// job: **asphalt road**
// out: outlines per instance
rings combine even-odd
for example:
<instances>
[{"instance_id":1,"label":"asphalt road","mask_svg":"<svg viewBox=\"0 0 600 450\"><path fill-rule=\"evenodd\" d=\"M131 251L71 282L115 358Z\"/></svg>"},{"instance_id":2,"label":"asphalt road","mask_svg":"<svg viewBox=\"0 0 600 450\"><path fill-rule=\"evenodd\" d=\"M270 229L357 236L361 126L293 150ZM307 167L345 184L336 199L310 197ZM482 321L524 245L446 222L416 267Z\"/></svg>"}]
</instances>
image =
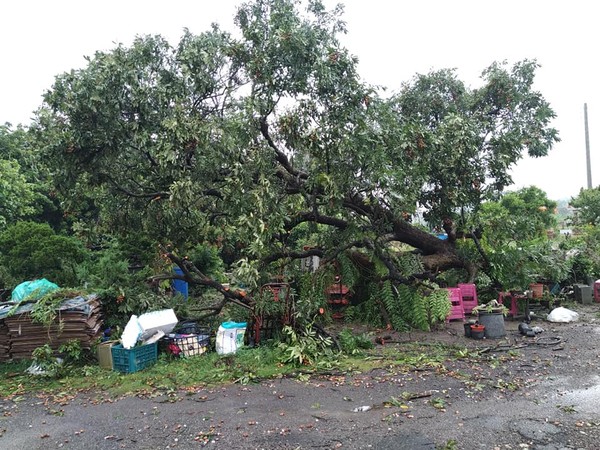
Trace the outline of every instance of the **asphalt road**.
<instances>
[{"instance_id":1,"label":"asphalt road","mask_svg":"<svg viewBox=\"0 0 600 450\"><path fill-rule=\"evenodd\" d=\"M302 382L292 379L271 380L247 386L232 385L209 389L203 388L153 396L109 399L102 392L52 399L29 397L17 402L0 399L0 449L195 449L203 447L219 449L497 449L600 449L600 322L595 318L600 305L580 307L582 321L568 324L535 323L546 329L539 337L562 337L560 345L548 345L542 340L521 337L517 331L518 322L507 322L508 341L476 341L463 337L462 323L453 323L437 333L404 335L398 338L448 342L466 346L472 350L491 349L481 361L463 360L448 361L442 368L414 371L380 370L348 377L331 375ZM496 346L502 342L519 347L511 351ZM413 393L416 398L404 400L402 394Z\"/></svg>"}]
</instances>

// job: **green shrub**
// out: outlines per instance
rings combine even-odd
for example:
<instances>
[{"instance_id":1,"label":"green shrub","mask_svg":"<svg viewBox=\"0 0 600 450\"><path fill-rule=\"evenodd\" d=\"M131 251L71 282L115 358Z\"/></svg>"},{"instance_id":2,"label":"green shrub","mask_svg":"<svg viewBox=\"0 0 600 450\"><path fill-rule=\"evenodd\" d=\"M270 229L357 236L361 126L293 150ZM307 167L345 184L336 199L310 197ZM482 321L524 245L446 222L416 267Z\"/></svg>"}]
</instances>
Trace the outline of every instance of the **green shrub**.
<instances>
[{"instance_id":1,"label":"green shrub","mask_svg":"<svg viewBox=\"0 0 600 450\"><path fill-rule=\"evenodd\" d=\"M82 349L79 340L73 339L63 344L59 347L57 352L53 351L49 344L45 344L35 349L32 354L32 360L42 376L52 378L62 378L70 374L74 368L80 367L91 361L91 351Z\"/></svg>"},{"instance_id":2,"label":"green shrub","mask_svg":"<svg viewBox=\"0 0 600 450\"><path fill-rule=\"evenodd\" d=\"M209 245L199 244L189 252L189 258L196 268L204 274L217 280L223 282L227 281L224 275L225 270L223 261L220 256L217 248Z\"/></svg>"},{"instance_id":3,"label":"green shrub","mask_svg":"<svg viewBox=\"0 0 600 450\"><path fill-rule=\"evenodd\" d=\"M362 350L366 349L370 349L374 347L373 343L366 334L358 334L354 333L351 329L345 328L339 333L338 337L338 341L343 352L347 354L352 355L360 354Z\"/></svg>"},{"instance_id":4,"label":"green shrub","mask_svg":"<svg viewBox=\"0 0 600 450\"><path fill-rule=\"evenodd\" d=\"M333 342L331 338L321 335L310 323L303 328L295 329L289 326L283 327L283 333L285 337L285 341L280 343L278 347L283 353L282 362L299 366L306 365L325 365L335 362L336 356L332 349Z\"/></svg>"},{"instance_id":5,"label":"green shrub","mask_svg":"<svg viewBox=\"0 0 600 450\"><path fill-rule=\"evenodd\" d=\"M86 286L87 290L97 293L102 301L105 323L110 326L123 325L127 322L132 314L138 315L149 311L161 309L169 305L172 300L168 294L162 295L153 291L148 281L153 274L151 268L147 266L134 270L130 270L129 255L121 249L118 243L113 243L104 249L94 252L88 261L78 267L78 276Z\"/></svg>"},{"instance_id":6,"label":"green shrub","mask_svg":"<svg viewBox=\"0 0 600 450\"><path fill-rule=\"evenodd\" d=\"M4 230L0 235L0 265L4 267L6 275L5 285L13 287L24 281L42 278L46 278L62 287L75 287L78 283L76 272L76 266L89 258L89 253L77 238L56 234L49 225L30 222L17 222Z\"/></svg>"}]
</instances>

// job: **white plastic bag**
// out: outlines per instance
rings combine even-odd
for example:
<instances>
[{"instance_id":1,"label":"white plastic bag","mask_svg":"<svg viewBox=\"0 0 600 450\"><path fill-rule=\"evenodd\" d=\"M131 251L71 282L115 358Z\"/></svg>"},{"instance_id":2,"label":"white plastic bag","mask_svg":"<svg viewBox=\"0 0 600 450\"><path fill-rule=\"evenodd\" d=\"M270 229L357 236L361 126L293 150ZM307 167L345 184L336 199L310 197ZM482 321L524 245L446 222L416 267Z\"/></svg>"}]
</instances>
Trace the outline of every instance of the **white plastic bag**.
<instances>
[{"instance_id":1,"label":"white plastic bag","mask_svg":"<svg viewBox=\"0 0 600 450\"><path fill-rule=\"evenodd\" d=\"M246 322L224 322L218 328L215 345L218 355L223 355L236 353L237 349L244 345L244 337L247 324Z\"/></svg>"},{"instance_id":2,"label":"white plastic bag","mask_svg":"<svg viewBox=\"0 0 600 450\"><path fill-rule=\"evenodd\" d=\"M547 320L551 322L562 323L566 323L579 320L579 314L576 312L563 307L559 307L552 310L547 316Z\"/></svg>"}]
</instances>

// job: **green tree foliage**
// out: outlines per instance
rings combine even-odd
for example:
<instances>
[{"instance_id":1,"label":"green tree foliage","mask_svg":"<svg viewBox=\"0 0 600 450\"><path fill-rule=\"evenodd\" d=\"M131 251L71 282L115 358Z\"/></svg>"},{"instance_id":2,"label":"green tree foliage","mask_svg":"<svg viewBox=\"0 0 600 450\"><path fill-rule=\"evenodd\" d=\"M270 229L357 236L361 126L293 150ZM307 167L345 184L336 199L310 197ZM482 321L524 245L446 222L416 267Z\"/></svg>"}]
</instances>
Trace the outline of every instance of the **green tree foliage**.
<instances>
[{"instance_id":1,"label":"green tree foliage","mask_svg":"<svg viewBox=\"0 0 600 450\"><path fill-rule=\"evenodd\" d=\"M10 124L0 125L0 229L19 220L30 220L49 223L54 229L59 230L63 224L63 213L57 193L45 162L35 147L28 131L20 127L13 128Z\"/></svg>"},{"instance_id":2,"label":"green tree foliage","mask_svg":"<svg viewBox=\"0 0 600 450\"><path fill-rule=\"evenodd\" d=\"M105 319L105 324L109 326L126 324L132 314L138 314L167 307L179 308L176 301L170 301L170 294L165 293L170 284L166 282L167 289L163 286L151 286L148 281L154 273L154 268L144 260L144 265L131 265L139 263L136 257L132 259L132 248L129 243L122 243L115 240L105 244L103 248L91 253L87 259L76 267L77 279L91 291L99 295L102 302ZM137 251L133 255L138 256Z\"/></svg>"},{"instance_id":3,"label":"green tree foliage","mask_svg":"<svg viewBox=\"0 0 600 450\"><path fill-rule=\"evenodd\" d=\"M572 207L576 208L577 211L572 221L577 225L591 225L596 226L600 224L600 187L588 189L581 189L578 195L571 199L570 203Z\"/></svg>"},{"instance_id":4,"label":"green tree foliage","mask_svg":"<svg viewBox=\"0 0 600 450\"><path fill-rule=\"evenodd\" d=\"M511 66L495 63L482 73L482 86L471 90L448 69L418 76L389 98L360 79L356 58L341 46L337 36L345 31L340 7L328 12L320 1L257 0L241 5L235 19L240 32L234 36L217 27L196 36L187 31L175 47L159 36L139 37L130 47L120 46L108 52L96 52L84 68L59 75L37 115L35 133L65 197L92 196L103 224L113 230L135 231L174 245L174 249L191 248L198 243L235 248L237 276L252 287L271 264L281 265L312 253L332 261L346 249L361 249L386 267L387 277L397 283L408 282L395 265L389 245L400 241L420 250L423 270L432 273L452 267L474 268L456 249L455 238L461 209L474 209L510 184L509 168L525 154L543 157L558 138L549 121L555 116L545 99L532 88L537 63L527 60ZM242 301L206 274L192 270L173 251L166 255L185 267L187 281L214 287L231 300ZM418 206L426 208L426 217L434 227L444 224L451 238L444 242L410 221ZM307 251L288 238L305 223L320 227L314 249Z\"/></svg>"},{"instance_id":5,"label":"green tree foliage","mask_svg":"<svg viewBox=\"0 0 600 450\"><path fill-rule=\"evenodd\" d=\"M544 191L534 186L530 186L514 192L507 192L496 202L487 202L482 205L479 219L485 229L489 242L497 242L506 241L521 242L536 239L545 238L548 230L552 230L556 225L555 211L557 203L549 199Z\"/></svg>"},{"instance_id":6,"label":"green tree foliage","mask_svg":"<svg viewBox=\"0 0 600 450\"><path fill-rule=\"evenodd\" d=\"M5 281L6 285L13 286L21 282L41 278L46 278L62 287L74 287L80 285L76 273L76 267L88 257L88 252L76 238L56 234L49 225L30 222L17 222L4 230L0 235L0 263L10 278Z\"/></svg>"},{"instance_id":7,"label":"green tree foliage","mask_svg":"<svg viewBox=\"0 0 600 450\"><path fill-rule=\"evenodd\" d=\"M33 202L34 193L32 185L28 183L25 177L21 172L20 166L18 162L14 160L0 160L0 229L4 229L7 225L31 214L35 211L32 204Z\"/></svg>"},{"instance_id":8,"label":"green tree foliage","mask_svg":"<svg viewBox=\"0 0 600 450\"><path fill-rule=\"evenodd\" d=\"M541 281L558 282L567 279L569 269L564 252L548 240L548 231L552 231L556 224L555 208L557 204L548 198L545 192L536 187L532 186L504 194L498 201L483 203L478 218L480 227L485 230L481 242L489 263L485 270L497 284L496 288L523 290L528 289L530 283Z\"/></svg>"},{"instance_id":9,"label":"green tree foliage","mask_svg":"<svg viewBox=\"0 0 600 450\"><path fill-rule=\"evenodd\" d=\"M417 201L426 207L428 217L439 221L449 218L456 218L456 211L465 208L477 208L483 200L492 199L512 182L507 170L526 153L534 157L544 156L558 138L556 130L548 126L554 114L541 94L531 90L537 65L534 61L523 61L510 68L502 63L494 63L482 73L483 87L470 90L458 79L453 71L443 70L418 76L409 84L405 84L399 96L394 99L396 109L407 122L419 124L413 141L404 144L405 152L412 162L407 166L424 178L419 180L425 187L416 187L420 192Z\"/></svg>"},{"instance_id":10,"label":"green tree foliage","mask_svg":"<svg viewBox=\"0 0 600 450\"><path fill-rule=\"evenodd\" d=\"M590 278L596 279L600 279L600 229L596 226L588 225L578 227L578 233L564 237L561 242L560 249L560 253L565 253L564 263L568 265L568 275L566 279L570 284L580 283L587 284Z\"/></svg>"},{"instance_id":11,"label":"green tree foliage","mask_svg":"<svg viewBox=\"0 0 600 450\"><path fill-rule=\"evenodd\" d=\"M0 127L0 230L4 229L8 224L11 224L34 213L35 209L33 205L35 187L27 178L23 172L19 158L24 139L22 130L13 131L8 123Z\"/></svg>"}]
</instances>

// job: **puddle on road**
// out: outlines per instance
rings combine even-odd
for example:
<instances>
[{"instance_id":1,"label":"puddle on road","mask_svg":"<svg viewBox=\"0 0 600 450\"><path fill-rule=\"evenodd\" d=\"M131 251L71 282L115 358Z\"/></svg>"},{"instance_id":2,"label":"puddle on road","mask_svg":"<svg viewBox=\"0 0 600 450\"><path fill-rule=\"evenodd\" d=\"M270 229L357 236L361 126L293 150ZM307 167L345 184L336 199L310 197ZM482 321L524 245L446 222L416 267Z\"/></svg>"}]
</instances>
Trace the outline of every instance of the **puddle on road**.
<instances>
[{"instance_id":1,"label":"puddle on road","mask_svg":"<svg viewBox=\"0 0 600 450\"><path fill-rule=\"evenodd\" d=\"M565 405L573 405L576 411L584 413L597 413L600 400L600 376L594 376L586 384L589 386L579 389L560 391L556 396L556 400Z\"/></svg>"}]
</instances>

